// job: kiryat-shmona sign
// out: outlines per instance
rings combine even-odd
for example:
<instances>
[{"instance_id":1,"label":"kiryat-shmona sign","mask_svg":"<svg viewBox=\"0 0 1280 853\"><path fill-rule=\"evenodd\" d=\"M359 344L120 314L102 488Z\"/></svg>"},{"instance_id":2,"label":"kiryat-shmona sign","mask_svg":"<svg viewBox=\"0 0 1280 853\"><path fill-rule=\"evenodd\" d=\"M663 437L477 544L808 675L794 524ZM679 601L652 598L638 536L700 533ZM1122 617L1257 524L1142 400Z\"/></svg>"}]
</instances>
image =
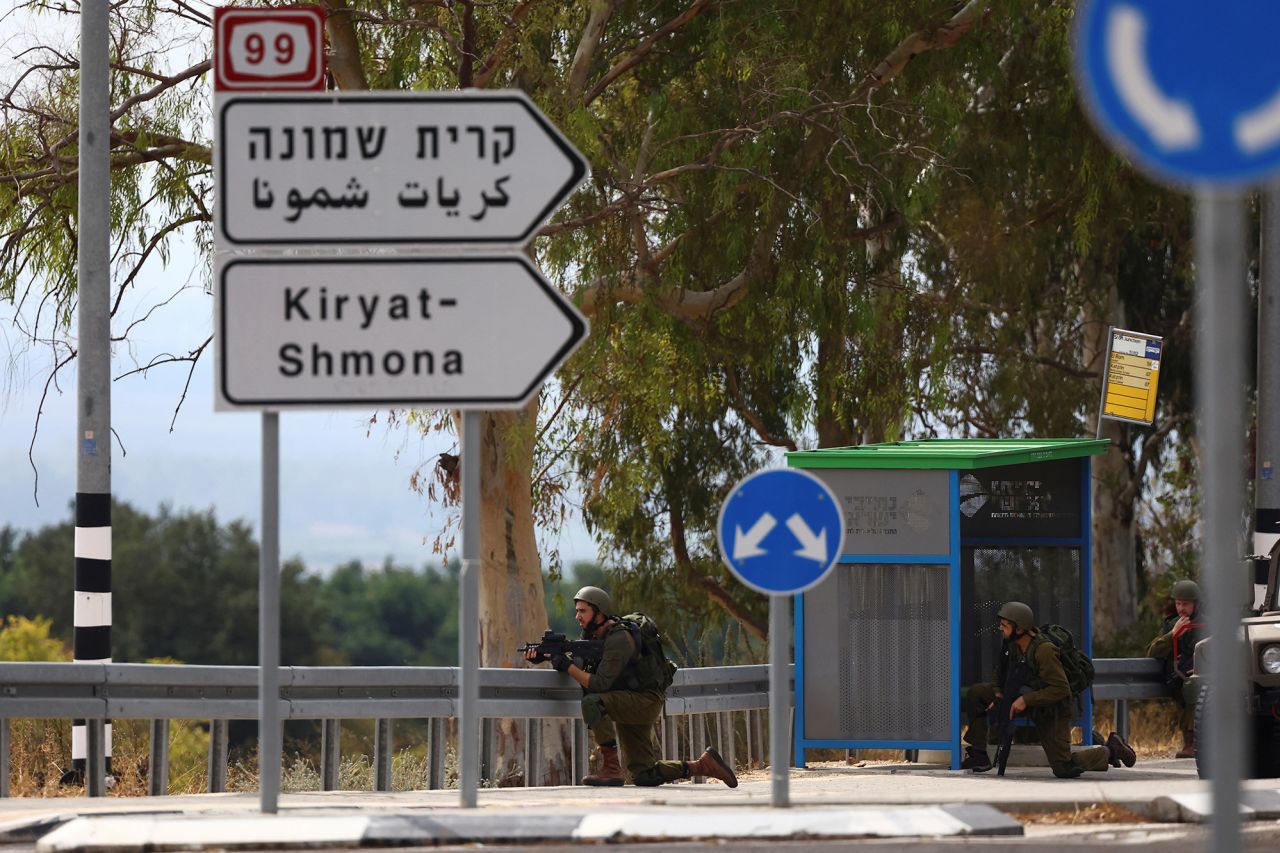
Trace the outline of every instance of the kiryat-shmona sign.
<instances>
[{"instance_id":1,"label":"kiryat-shmona sign","mask_svg":"<svg viewBox=\"0 0 1280 853\"><path fill-rule=\"evenodd\" d=\"M217 313L217 409L311 407L341 405L425 405L504 409L522 404L587 335L587 321L522 253L444 257L309 257L271 256L219 259Z\"/></svg>"},{"instance_id":2,"label":"kiryat-shmona sign","mask_svg":"<svg viewBox=\"0 0 1280 853\"><path fill-rule=\"evenodd\" d=\"M587 162L521 91L396 93L390 92L237 95L220 100L217 119L218 161L216 225L220 239L235 246L324 244L524 244L586 177Z\"/></svg>"}]
</instances>

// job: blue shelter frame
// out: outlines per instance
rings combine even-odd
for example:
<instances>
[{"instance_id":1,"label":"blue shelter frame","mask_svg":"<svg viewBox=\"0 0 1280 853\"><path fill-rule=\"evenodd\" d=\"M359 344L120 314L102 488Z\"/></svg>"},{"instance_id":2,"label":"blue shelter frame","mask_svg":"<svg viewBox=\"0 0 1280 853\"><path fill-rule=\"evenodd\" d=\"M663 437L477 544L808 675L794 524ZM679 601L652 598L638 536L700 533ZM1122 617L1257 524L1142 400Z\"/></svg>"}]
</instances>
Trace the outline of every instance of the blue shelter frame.
<instances>
[{"instance_id":1,"label":"blue shelter frame","mask_svg":"<svg viewBox=\"0 0 1280 853\"><path fill-rule=\"evenodd\" d=\"M962 689L970 683L992 677L978 662L999 644L986 636L994 626L994 600L978 602L977 597L1028 598L1035 609L1035 596L1005 587L1012 573L1025 583L1058 573L1051 586L1041 590L1040 622L1058 621L1074 630L1085 653L1092 654L1091 477L1090 456L1105 451L1108 441L1083 440L944 440L789 453L787 462L823 478L845 476L835 491L845 505L846 547L828 581L793 600L795 656L795 765L804 767L808 748L875 748L948 751L951 769L959 769L962 756ZM894 488L896 471L932 469L934 483L945 484L945 532L910 522L912 511L928 520L932 511L919 488L908 498L882 499L852 492ZM861 672L881 684L892 683L902 694L878 697L891 711L883 716L861 691ZM1059 475L1055 481L977 480L1023 470ZM1086 691L1079 720L1086 745L1091 741L1092 699ZM917 624L921 635L947 647L930 663L929 645L911 645ZM1008 523L977 518L986 504L1011 510L998 514L1013 517ZM832 471L860 468L875 480L871 486L849 484L863 482ZM913 701L926 703L934 709L922 719L909 719ZM1072 507L1054 500L1054 492L1077 493ZM884 532L883 540L900 546L888 551L866 535ZM907 641L900 648L875 636L881 631ZM866 506L892 507L875 513L876 520L866 524ZM1074 470L1075 488L1064 488L1062 477ZM870 614L865 630L849 613ZM910 670L896 679L883 673L896 667ZM838 679L830 658L840 657ZM997 485L1018 493L999 495ZM927 531L917 536L910 526ZM869 541L878 547L859 549Z\"/></svg>"}]
</instances>

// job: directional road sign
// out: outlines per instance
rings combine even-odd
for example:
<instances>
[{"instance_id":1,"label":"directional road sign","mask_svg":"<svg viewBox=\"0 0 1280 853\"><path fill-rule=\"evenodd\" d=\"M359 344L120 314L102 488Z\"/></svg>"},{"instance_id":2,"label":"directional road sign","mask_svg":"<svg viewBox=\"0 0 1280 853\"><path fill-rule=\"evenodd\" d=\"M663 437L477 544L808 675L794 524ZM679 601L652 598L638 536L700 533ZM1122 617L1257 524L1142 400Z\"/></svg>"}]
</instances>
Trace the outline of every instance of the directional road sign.
<instances>
[{"instance_id":1,"label":"directional road sign","mask_svg":"<svg viewBox=\"0 0 1280 853\"><path fill-rule=\"evenodd\" d=\"M820 582L838 559L842 548L844 532L843 516L834 492L815 476L799 469L774 469L758 472L740 481L726 499L721 509L717 532L722 558L734 574L747 586L766 594L781 595L801 593Z\"/></svg>"},{"instance_id":2,"label":"directional road sign","mask_svg":"<svg viewBox=\"0 0 1280 853\"><path fill-rule=\"evenodd\" d=\"M587 321L541 274L522 253L448 258L269 256L218 260L217 409L277 408L355 404L491 408L521 407L587 335Z\"/></svg>"},{"instance_id":3,"label":"directional road sign","mask_svg":"<svg viewBox=\"0 0 1280 853\"><path fill-rule=\"evenodd\" d=\"M1076 10L1075 68L1083 101L1104 136L1159 181L1176 185L1253 185L1280 169L1280 52L1275 49L1275 34L1280 25L1280 3L1249 0L1084 0Z\"/></svg>"},{"instance_id":4,"label":"directional road sign","mask_svg":"<svg viewBox=\"0 0 1280 853\"><path fill-rule=\"evenodd\" d=\"M246 95L227 98L218 108L216 134L216 230L226 242L237 246L319 244L524 244L589 174L586 161L521 91L472 91L467 92Z\"/></svg>"},{"instance_id":5,"label":"directional road sign","mask_svg":"<svg viewBox=\"0 0 1280 853\"><path fill-rule=\"evenodd\" d=\"M214 73L215 91L323 90L325 82L323 50L324 10L316 6L285 8L241 8L221 7L214 9Z\"/></svg>"}]
</instances>

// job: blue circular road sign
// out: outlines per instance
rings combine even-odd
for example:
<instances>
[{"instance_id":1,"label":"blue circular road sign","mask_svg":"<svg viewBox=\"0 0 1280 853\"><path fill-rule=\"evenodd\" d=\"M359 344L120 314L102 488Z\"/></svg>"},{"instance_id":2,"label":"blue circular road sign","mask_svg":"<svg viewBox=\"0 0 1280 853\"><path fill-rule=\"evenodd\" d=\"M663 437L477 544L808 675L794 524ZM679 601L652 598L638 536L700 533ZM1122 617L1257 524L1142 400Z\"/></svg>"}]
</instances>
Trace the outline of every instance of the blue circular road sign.
<instances>
[{"instance_id":1,"label":"blue circular road sign","mask_svg":"<svg viewBox=\"0 0 1280 853\"><path fill-rule=\"evenodd\" d=\"M844 533L843 516L836 497L829 487L814 475L795 469L771 469L750 475L737 484L723 503L717 526L717 534L723 561L746 586L767 594L782 595L801 593L820 582L840 557Z\"/></svg>"},{"instance_id":2,"label":"blue circular road sign","mask_svg":"<svg viewBox=\"0 0 1280 853\"><path fill-rule=\"evenodd\" d=\"M1167 185L1242 187L1258 184L1280 169L1280 56L1275 35L1280 25L1280 2L1258 0L1082 0L1076 11L1075 66L1078 88L1087 110L1103 135L1145 172Z\"/></svg>"}]
</instances>

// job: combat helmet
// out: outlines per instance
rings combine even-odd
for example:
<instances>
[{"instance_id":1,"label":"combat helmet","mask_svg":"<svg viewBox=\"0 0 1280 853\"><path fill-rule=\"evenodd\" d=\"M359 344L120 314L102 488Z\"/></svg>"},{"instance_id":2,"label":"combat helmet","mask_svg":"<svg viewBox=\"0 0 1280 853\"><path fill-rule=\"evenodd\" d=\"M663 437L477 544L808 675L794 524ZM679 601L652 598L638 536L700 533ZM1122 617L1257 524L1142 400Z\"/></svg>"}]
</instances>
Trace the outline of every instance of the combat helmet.
<instances>
[{"instance_id":1,"label":"combat helmet","mask_svg":"<svg viewBox=\"0 0 1280 853\"><path fill-rule=\"evenodd\" d=\"M1173 586L1171 592L1171 596L1174 600L1198 602L1200 597L1200 590L1198 585L1195 581L1188 579L1183 579L1176 582Z\"/></svg>"},{"instance_id":2,"label":"combat helmet","mask_svg":"<svg viewBox=\"0 0 1280 853\"><path fill-rule=\"evenodd\" d=\"M1010 601L1003 604L997 613L999 617L1007 620L1015 625L1015 627L1023 631L1029 631L1035 629L1035 623L1032 609L1027 604L1016 601Z\"/></svg>"},{"instance_id":3,"label":"combat helmet","mask_svg":"<svg viewBox=\"0 0 1280 853\"><path fill-rule=\"evenodd\" d=\"M573 597L573 601L583 601L593 606L603 615L608 615L612 608L611 598L603 589L593 586L585 586L576 592Z\"/></svg>"}]
</instances>

